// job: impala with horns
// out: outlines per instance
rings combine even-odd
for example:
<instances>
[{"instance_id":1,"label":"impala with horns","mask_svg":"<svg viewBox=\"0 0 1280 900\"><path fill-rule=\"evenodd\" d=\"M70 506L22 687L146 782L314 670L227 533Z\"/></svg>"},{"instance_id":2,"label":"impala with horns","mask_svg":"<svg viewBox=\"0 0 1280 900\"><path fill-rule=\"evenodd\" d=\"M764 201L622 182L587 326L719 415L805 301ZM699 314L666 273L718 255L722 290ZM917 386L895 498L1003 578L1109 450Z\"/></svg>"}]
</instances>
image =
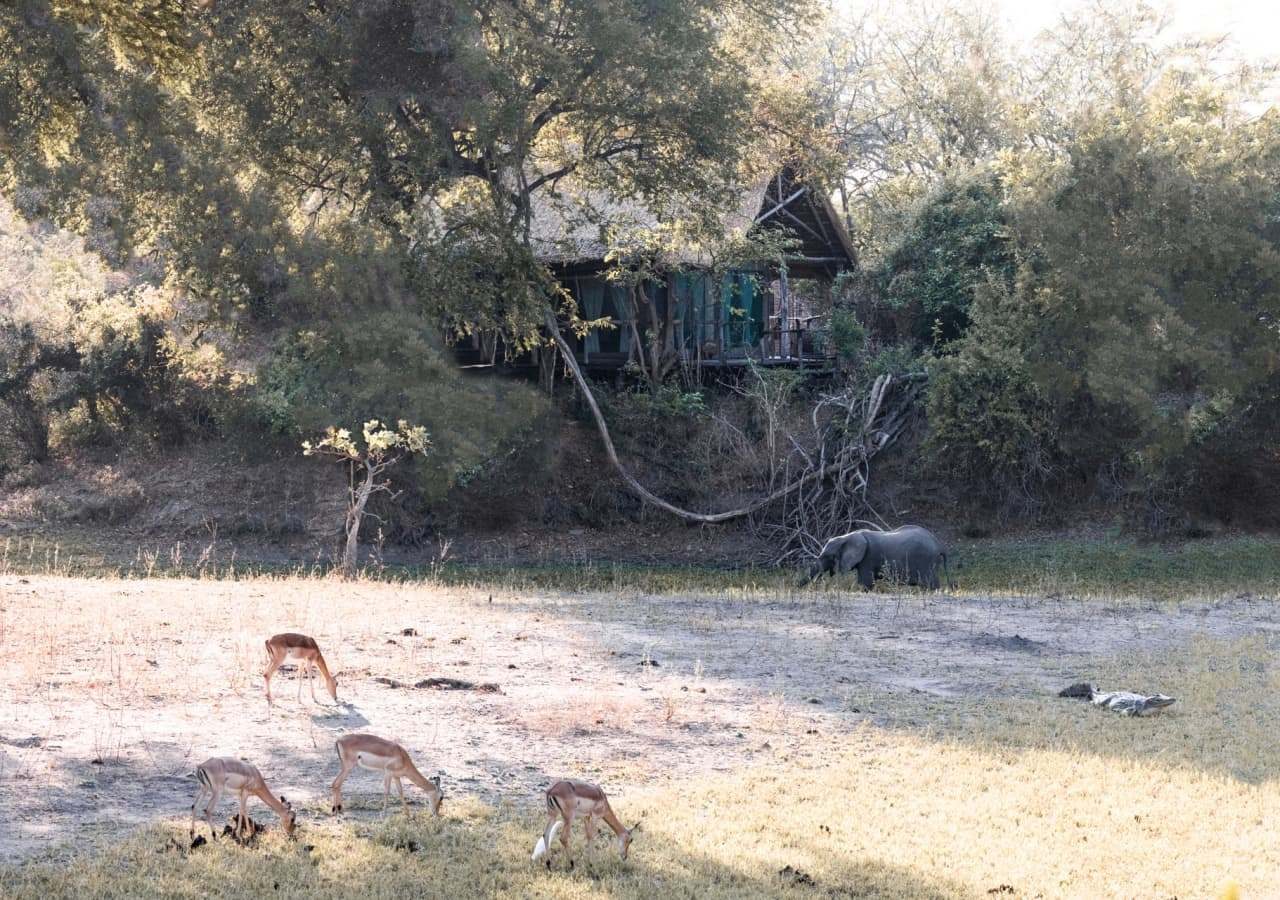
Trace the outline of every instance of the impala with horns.
<instances>
[{"instance_id":1,"label":"impala with horns","mask_svg":"<svg viewBox=\"0 0 1280 900\"><path fill-rule=\"evenodd\" d=\"M613 811L604 792L596 785L574 780L561 780L546 791L547 825L532 854L534 862L548 853L558 832L567 857L569 853L569 841L572 824L576 817L582 817L588 846L594 839L596 831L596 818L602 819L615 834L619 853L622 859L627 859L634 833L640 828L639 823L629 829L624 827ZM568 866L573 868L573 859L569 857ZM549 869L551 864L549 856L546 863Z\"/></svg>"},{"instance_id":2,"label":"impala with horns","mask_svg":"<svg viewBox=\"0 0 1280 900\"><path fill-rule=\"evenodd\" d=\"M268 703L272 701L270 686L272 677L286 659L298 660L298 701L301 702L302 677L306 673L311 689L312 700L316 700L314 685L314 671L318 669L333 700L337 702L337 680L329 671L317 642L311 637L296 633L282 633L271 637L265 644L269 658L269 663L264 675Z\"/></svg>"},{"instance_id":3,"label":"impala with horns","mask_svg":"<svg viewBox=\"0 0 1280 900\"><path fill-rule=\"evenodd\" d=\"M214 757L198 766L195 773L198 784L198 792L191 806L192 816L189 834L194 838L195 832L196 809L202 798L208 793L210 799L204 809L203 818L210 826L212 838L216 837L211 815L226 790L236 792L239 804L238 829L247 827L249 821L246 807L249 794L256 796L279 816L286 834L292 835L296 824L296 815L292 807L283 796L277 797L271 792L259 770L253 765L232 757Z\"/></svg>"},{"instance_id":4,"label":"impala with horns","mask_svg":"<svg viewBox=\"0 0 1280 900\"><path fill-rule=\"evenodd\" d=\"M406 778L426 792L434 816L439 816L443 796L438 775L429 780L419 772L408 753L397 743L369 734L358 733L344 736L335 742L335 748L340 762L341 770L331 787L333 798L332 812L336 814L343 810L341 785L356 766L383 774L384 794L383 812L386 812L392 782L396 785L404 809L408 810L401 778Z\"/></svg>"}]
</instances>

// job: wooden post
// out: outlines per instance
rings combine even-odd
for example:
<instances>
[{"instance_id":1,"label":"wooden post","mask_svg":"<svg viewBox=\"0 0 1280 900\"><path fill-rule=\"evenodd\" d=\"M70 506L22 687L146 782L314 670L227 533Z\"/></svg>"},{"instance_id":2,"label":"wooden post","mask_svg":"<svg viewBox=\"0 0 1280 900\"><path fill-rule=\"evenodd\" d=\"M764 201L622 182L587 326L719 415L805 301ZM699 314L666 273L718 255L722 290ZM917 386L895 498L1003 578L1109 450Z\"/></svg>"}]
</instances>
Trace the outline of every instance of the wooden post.
<instances>
[{"instance_id":1,"label":"wooden post","mask_svg":"<svg viewBox=\"0 0 1280 900\"><path fill-rule=\"evenodd\" d=\"M583 294L579 277L575 275L572 280L574 300L579 308L579 315L586 314L585 305L583 301ZM589 334L584 334L581 340L584 364L590 366L590 353L588 346Z\"/></svg>"},{"instance_id":2,"label":"wooden post","mask_svg":"<svg viewBox=\"0 0 1280 900\"><path fill-rule=\"evenodd\" d=\"M722 317L724 298L724 278L722 277L714 292L716 300L715 307L716 356L719 365L724 366L724 337Z\"/></svg>"},{"instance_id":3,"label":"wooden post","mask_svg":"<svg viewBox=\"0 0 1280 900\"><path fill-rule=\"evenodd\" d=\"M783 358L788 358L790 354L790 332L788 327L789 309L789 283L785 261L779 269L779 296L780 348L780 353Z\"/></svg>"}]
</instances>

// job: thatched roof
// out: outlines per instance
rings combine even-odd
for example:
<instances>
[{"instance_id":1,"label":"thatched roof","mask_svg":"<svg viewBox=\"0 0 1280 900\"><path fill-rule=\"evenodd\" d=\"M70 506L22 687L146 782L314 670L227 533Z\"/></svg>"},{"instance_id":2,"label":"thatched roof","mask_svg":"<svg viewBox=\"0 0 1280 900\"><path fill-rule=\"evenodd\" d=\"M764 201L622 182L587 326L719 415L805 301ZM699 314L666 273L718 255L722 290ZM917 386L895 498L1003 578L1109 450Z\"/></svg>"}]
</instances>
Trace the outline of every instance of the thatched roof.
<instances>
[{"instance_id":1,"label":"thatched roof","mask_svg":"<svg viewBox=\"0 0 1280 900\"><path fill-rule=\"evenodd\" d=\"M540 260L557 265L585 264L602 261L610 248L644 243L663 222L681 218L682 209L657 210L637 199L618 198L599 190L575 190L573 185L561 185L557 193L536 195L533 212L532 243ZM829 201L820 192L807 190L792 199L807 204L801 215L807 222L819 216L823 221L811 230L812 239L801 233L802 244L796 259L810 259L816 252L828 268L852 267L855 257L851 243ZM785 201L799 184L785 171L741 191L740 202L721 214L721 225L727 237L743 237L762 216L788 206ZM671 264L696 265L705 262L699 248L692 244L669 253ZM796 230L792 224L775 215L773 221ZM788 214L801 228L805 227L796 216Z\"/></svg>"}]
</instances>

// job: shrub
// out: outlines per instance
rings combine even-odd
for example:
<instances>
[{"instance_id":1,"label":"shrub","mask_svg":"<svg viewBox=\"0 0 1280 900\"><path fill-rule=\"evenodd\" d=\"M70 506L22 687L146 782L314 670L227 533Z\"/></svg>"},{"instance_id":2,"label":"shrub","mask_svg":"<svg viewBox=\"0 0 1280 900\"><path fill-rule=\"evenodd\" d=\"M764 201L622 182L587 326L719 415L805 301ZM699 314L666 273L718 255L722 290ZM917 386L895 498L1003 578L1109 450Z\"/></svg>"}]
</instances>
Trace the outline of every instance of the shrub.
<instances>
[{"instance_id":1,"label":"shrub","mask_svg":"<svg viewBox=\"0 0 1280 900\"><path fill-rule=\"evenodd\" d=\"M1130 507L1145 526L1159 532L1194 526L1194 521L1208 519L1246 527L1280 527L1280 375L1274 375L1245 396L1234 398L1224 392L1187 411L1188 442L1169 456L1154 458Z\"/></svg>"},{"instance_id":2,"label":"shrub","mask_svg":"<svg viewBox=\"0 0 1280 900\"><path fill-rule=\"evenodd\" d=\"M865 348L867 340L867 333L854 311L844 307L836 307L831 311L830 340L840 360L847 363L857 358Z\"/></svg>"},{"instance_id":3,"label":"shrub","mask_svg":"<svg viewBox=\"0 0 1280 900\"><path fill-rule=\"evenodd\" d=\"M1007 512L1026 512L1040 502L1053 476L1057 445L1056 412L1038 386L1025 352L1035 317L1022 297L996 282L979 291L974 307L974 326L950 355L933 360L927 398L929 433L925 446L932 468L969 500Z\"/></svg>"}]
</instances>

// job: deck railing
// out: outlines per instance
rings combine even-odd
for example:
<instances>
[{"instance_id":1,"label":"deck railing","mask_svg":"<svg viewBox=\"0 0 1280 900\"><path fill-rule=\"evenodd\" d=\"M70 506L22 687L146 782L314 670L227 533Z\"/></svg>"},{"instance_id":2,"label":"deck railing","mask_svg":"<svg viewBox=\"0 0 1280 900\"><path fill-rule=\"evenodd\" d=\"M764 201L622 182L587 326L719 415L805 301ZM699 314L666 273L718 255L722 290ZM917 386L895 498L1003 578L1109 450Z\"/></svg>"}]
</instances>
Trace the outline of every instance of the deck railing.
<instances>
[{"instance_id":1,"label":"deck railing","mask_svg":"<svg viewBox=\"0 0 1280 900\"><path fill-rule=\"evenodd\" d=\"M826 323L818 317L789 320L787 328L778 327L776 320L763 330L755 323L732 323L722 328L723 336L719 344L713 339L716 330L711 328L711 336L700 344L691 340L684 340L683 363L715 367L746 365L749 360L770 365L820 367L828 363L833 356ZM495 343L472 335L455 341L454 352L462 363L470 365L492 365L503 355ZM614 369L623 367L633 354L625 352L596 351L588 353L583 346L576 353L583 364L592 368ZM532 365L532 360L506 360L508 366Z\"/></svg>"}]
</instances>

